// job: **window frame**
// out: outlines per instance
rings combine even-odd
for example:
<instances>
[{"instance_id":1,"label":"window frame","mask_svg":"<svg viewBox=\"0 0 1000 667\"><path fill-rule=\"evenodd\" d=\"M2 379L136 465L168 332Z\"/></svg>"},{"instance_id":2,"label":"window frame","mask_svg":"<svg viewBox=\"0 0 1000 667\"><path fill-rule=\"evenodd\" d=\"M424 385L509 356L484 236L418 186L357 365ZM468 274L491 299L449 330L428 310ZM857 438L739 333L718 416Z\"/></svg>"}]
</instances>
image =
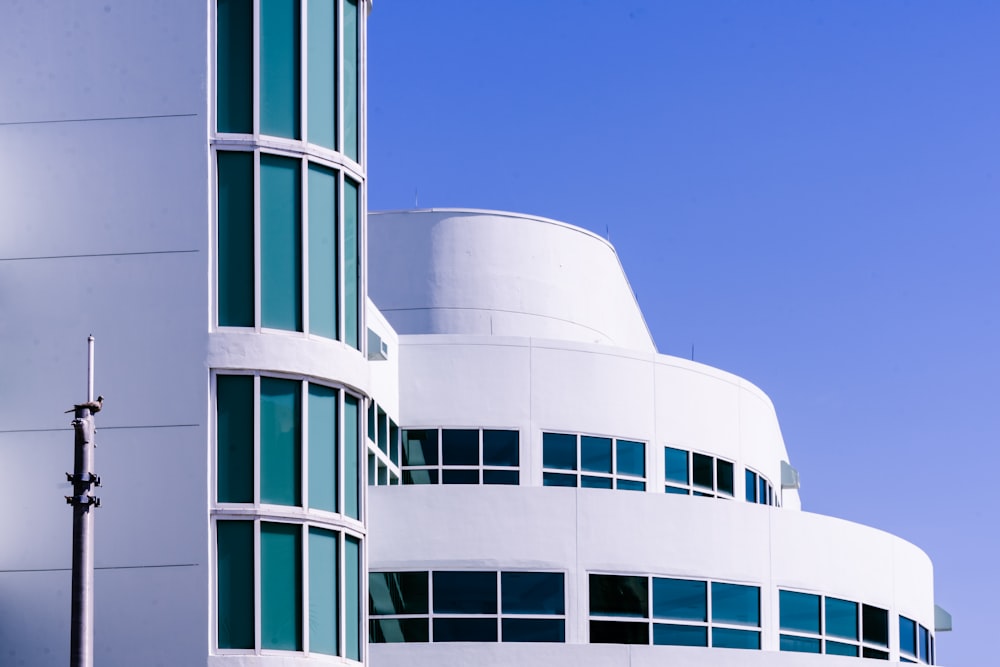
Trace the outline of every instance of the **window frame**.
<instances>
[{"instance_id":1,"label":"window frame","mask_svg":"<svg viewBox=\"0 0 1000 667\"><path fill-rule=\"evenodd\" d=\"M621 437L583 432L573 432L554 430L543 430L541 434L542 452L542 465L541 470L542 486L558 487L571 485L546 484L547 475L557 475L576 478L574 488L603 488L607 490L624 490L646 492L650 481L649 466L649 442L631 437ZM571 469L562 469L545 466L545 435L570 436L575 438L576 450L575 468ZM583 438L605 439L611 441L611 472L583 470L582 466L583 460ZM618 452L618 442L636 443L643 446L643 476L639 476L619 471ZM588 487L583 485L584 478L610 480L611 487ZM621 486L621 483L638 485L642 488L631 488Z\"/></svg>"},{"instance_id":2,"label":"window frame","mask_svg":"<svg viewBox=\"0 0 1000 667\"><path fill-rule=\"evenodd\" d=\"M490 426L486 427L462 426L399 427L399 469L402 475L401 481L402 485L460 485L453 483L448 483L444 481L446 471L476 471L478 480L476 484L467 485L492 486L517 486L521 485L522 455L521 449L522 443L521 431L516 428ZM478 439L478 464L445 464L443 459L444 431L476 431ZM486 432L497 432L514 433L517 438L518 464L510 465L485 464L485 448ZM411 431L436 432L436 446L437 460L436 464L418 465L407 465L405 461L406 434ZM501 472L516 473L518 483L509 485L489 483L485 482L486 472ZM414 482L413 472L428 471L430 477L434 477L435 481Z\"/></svg>"},{"instance_id":3,"label":"window frame","mask_svg":"<svg viewBox=\"0 0 1000 667\"><path fill-rule=\"evenodd\" d=\"M373 399L368 399L368 406L365 411L366 417L365 439L367 456L367 486L402 485L402 472L398 463L401 444L401 431L388 411ZM371 427L373 410L375 415L373 439Z\"/></svg>"},{"instance_id":4,"label":"window frame","mask_svg":"<svg viewBox=\"0 0 1000 667\"><path fill-rule=\"evenodd\" d=\"M666 443L663 447L664 453L664 478L663 491L668 494L701 497L707 497L730 500L736 498L736 473L737 467L735 461L702 451L686 449ZM682 452L686 455L687 473L687 480L686 485L667 478L666 473L667 450ZM712 459L712 488L694 483L694 459L695 455L703 456ZM719 489L719 462L731 465L733 472L733 489L732 493Z\"/></svg>"}]
</instances>

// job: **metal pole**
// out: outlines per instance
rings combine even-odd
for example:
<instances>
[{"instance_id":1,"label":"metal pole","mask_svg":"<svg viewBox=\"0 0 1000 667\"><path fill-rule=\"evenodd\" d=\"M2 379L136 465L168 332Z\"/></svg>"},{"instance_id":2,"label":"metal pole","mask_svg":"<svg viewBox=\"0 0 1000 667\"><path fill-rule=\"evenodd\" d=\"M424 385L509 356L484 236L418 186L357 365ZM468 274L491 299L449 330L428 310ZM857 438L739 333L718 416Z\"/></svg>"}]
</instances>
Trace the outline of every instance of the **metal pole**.
<instances>
[{"instance_id":1,"label":"metal pole","mask_svg":"<svg viewBox=\"0 0 1000 667\"><path fill-rule=\"evenodd\" d=\"M90 408L86 406L75 406L75 417L72 423L75 432L74 471L66 476L73 484L73 495L65 498L73 507L71 634L70 667L93 667L94 604L93 600L94 555L93 532L94 517L92 509L100 505L100 500L90 493L91 486L100 486L100 479L93 474L95 421ZM93 400L94 354L94 337L88 336L88 404Z\"/></svg>"}]
</instances>

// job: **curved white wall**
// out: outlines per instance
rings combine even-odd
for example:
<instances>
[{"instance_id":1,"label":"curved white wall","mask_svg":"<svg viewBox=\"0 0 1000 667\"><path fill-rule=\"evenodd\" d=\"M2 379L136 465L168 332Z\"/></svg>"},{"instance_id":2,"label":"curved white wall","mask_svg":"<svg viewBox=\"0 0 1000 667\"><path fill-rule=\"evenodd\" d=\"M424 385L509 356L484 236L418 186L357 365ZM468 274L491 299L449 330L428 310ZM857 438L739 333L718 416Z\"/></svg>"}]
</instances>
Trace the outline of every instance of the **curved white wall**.
<instances>
[{"instance_id":1,"label":"curved white wall","mask_svg":"<svg viewBox=\"0 0 1000 667\"><path fill-rule=\"evenodd\" d=\"M583 229L543 218L503 212L454 209L370 213L369 220L370 296L399 334L461 334L530 336L599 343L652 352L655 347L614 249L607 241Z\"/></svg>"}]
</instances>

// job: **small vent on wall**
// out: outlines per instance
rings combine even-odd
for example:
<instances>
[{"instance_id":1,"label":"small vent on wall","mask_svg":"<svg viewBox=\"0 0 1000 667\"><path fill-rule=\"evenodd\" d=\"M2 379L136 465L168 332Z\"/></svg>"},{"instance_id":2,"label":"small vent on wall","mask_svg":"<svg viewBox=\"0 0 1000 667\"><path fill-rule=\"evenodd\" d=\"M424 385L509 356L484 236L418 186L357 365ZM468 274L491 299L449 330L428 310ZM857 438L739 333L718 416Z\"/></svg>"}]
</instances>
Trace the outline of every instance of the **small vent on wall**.
<instances>
[{"instance_id":1,"label":"small vent on wall","mask_svg":"<svg viewBox=\"0 0 1000 667\"><path fill-rule=\"evenodd\" d=\"M367 358L370 360L388 360L388 348L387 344L380 336L370 329L368 329L368 354Z\"/></svg>"},{"instance_id":2,"label":"small vent on wall","mask_svg":"<svg viewBox=\"0 0 1000 667\"><path fill-rule=\"evenodd\" d=\"M781 485L782 489L800 489L800 480L798 471L787 462L785 461L781 461Z\"/></svg>"}]
</instances>

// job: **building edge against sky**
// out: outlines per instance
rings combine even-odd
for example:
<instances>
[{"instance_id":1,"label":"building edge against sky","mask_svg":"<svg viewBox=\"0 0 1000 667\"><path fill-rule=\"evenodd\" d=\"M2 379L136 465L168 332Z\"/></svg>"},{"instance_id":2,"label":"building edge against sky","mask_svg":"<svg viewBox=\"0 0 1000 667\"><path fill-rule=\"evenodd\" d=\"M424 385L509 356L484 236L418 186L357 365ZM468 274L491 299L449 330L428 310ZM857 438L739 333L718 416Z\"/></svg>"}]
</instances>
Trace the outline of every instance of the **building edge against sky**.
<instances>
[{"instance_id":1,"label":"building edge against sky","mask_svg":"<svg viewBox=\"0 0 1000 667\"><path fill-rule=\"evenodd\" d=\"M935 617L931 564L917 547L873 529L799 511L795 478L769 398L750 383L723 371L657 353L614 250L600 237L563 223L518 214L448 210L366 214L365 0L230 0L173 6L139 0L120 6L54 1L16 7L0 29L9 50L0 78L0 165L6 214L0 229L1 342L0 459L10 471L0 522L0 645L11 665L58 665L68 655L70 512L61 499L72 434L60 413L84 393L86 334L97 336L97 389L109 399L98 421L97 471L104 480L96 530L96 651L98 664L489 664L559 662L643 664L668 657L679 664L825 664L838 658L774 652L781 648L902 657L930 660Z\"/></svg>"}]
</instances>

